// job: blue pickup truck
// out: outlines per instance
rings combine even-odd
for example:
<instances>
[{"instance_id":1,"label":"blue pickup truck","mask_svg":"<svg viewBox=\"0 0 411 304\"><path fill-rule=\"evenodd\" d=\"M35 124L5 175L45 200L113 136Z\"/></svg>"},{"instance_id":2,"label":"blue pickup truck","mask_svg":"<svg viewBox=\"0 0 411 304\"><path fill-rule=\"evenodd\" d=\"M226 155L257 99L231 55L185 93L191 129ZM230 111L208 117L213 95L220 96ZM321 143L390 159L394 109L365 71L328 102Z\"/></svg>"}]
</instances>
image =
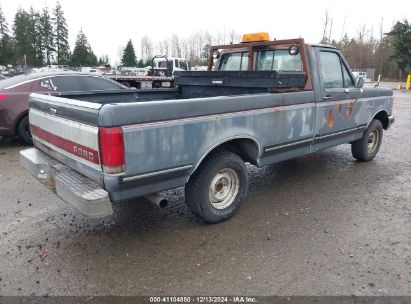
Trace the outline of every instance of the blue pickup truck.
<instances>
[{"instance_id":1,"label":"blue pickup truck","mask_svg":"<svg viewBox=\"0 0 411 304\"><path fill-rule=\"evenodd\" d=\"M109 216L112 212L112 204L144 196L161 206L166 202L157 195L160 191L185 186L185 203L193 213L210 223L220 222L230 217L236 212L247 195L248 183L247 163L260 167L342 144L351 144L353 157L359 161L370 161L376 156L382 143L383 133L393 122L393 91L378 87L363 87L363 79L354 77L342 53L332 46L307 44L302 39L268 41L260 36L247 35L242 43L210 47L209 71L178 72L175 76L176 88L152 90L124 90L117 92L88 92L53 95L32 94L30 98L30 127L35 147L21 151L20 159L23 166L61 198L84 214L93 217Z\"/></svg>"}]
</instances>

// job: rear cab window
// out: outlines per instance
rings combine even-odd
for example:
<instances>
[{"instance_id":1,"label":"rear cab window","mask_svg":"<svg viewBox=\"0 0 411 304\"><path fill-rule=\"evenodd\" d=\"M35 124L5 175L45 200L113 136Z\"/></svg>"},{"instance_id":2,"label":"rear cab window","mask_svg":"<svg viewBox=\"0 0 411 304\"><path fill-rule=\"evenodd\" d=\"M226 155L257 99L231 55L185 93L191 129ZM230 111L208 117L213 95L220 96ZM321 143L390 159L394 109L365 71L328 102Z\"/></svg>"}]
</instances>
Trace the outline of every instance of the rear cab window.
<instances>
[{"instance_id":1,"label":"rear cab window","mask_svg":"<svg viewBox=\"0 0 411 304\"><path fill-rule=\"evenodd\" d=\"M296 55L290 55L288 49L265 49L255 51L254 56L254 63L253 61L254 70L259 71L269 71L273 70L282 71L303 71L302 62L300 54ZM248 70L248 61L249 59L248 52L236 52L234 53L229 53L223 54L220 60L219 69L221 71L241 71Z\"/></svg>"},{"instance_id":2,"label":"rear cab window","mask_svg":"<svg viewBox=\"0 0 411 304\"><path fill-rule=\"evenodd\" d=\"M269 70L284 71L302 71L302 62L300 54L296 55L291 55L287 49L277 49L275 50L262 50L256 51L254 58L254 64L255 70L265 71Z\"/></svg>"},{"instance_id":3,"label":"rear cab window","mask_svg":"<svg viewBox=\"0 0 411 304\"><path fill-rule=\"evenodd\" d=\"M220 61L219 70L222 71L240 71L247 70L248 68L248 52L237 52L233 53L229 53L223 54Z\"/></svg>"}]
</instances>

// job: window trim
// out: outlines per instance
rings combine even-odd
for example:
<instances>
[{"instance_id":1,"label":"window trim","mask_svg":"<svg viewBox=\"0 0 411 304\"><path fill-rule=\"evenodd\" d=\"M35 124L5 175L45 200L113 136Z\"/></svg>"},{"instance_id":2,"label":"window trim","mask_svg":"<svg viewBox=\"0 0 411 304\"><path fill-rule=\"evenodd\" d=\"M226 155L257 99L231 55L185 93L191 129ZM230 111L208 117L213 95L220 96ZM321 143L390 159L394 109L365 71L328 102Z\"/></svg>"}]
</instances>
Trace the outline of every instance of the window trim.
<instances>
[{"instance_id":1,"label":"window trim","mask_svg":"<svg viewBox=\"0 0 411 304\"><path fill-rule=\"evenodd\" d=\"M242 66L243 66L243 62L244 54L249 52L246 51L245 52L241 52L241 57L240 66L240 70L238 71L243 71ZM245 70L248 70L248 65L247 63L247 69ZM248 54L247 57L248 59Z\"/></svg>"},{"instance_id":2,"label":"window trim","mask_svg":"<svg viewBox=\"0 0 411 304\"><path fill-rule=\"evenodd\" d=\"M350 88L355 87L355 81L354 81L350 72L350 70L347 66L343 60L341 56L339 56L340 60L341 69L343 78L343 88ZM343 68L346 71L351 81L351 85L353 86L346 86L345 81L344 73Z\"/></svg>"}]
</instances>

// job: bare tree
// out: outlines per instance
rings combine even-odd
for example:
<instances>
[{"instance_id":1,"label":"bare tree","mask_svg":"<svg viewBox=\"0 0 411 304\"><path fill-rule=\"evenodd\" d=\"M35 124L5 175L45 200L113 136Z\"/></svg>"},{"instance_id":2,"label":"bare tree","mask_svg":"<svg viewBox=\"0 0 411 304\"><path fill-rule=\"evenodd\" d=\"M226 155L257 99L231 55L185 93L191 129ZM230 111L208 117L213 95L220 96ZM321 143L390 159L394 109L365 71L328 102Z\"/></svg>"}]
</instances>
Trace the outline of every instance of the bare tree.
<instances>
[{"instance_id":1,"label":"bare tree","mask_svg":"<svg viewBox=\"0 0 411 304\"><path fill-rule=\"evenodd\" d=\"M188 39L183 39L181 43L182 57L185 58L189 58L189 44L187 40Z\"/></svg>"},{"instance_id":2,"label":"bare tree","mask_svg":"<svg viewBox=\"0 0 411 304\"><path fill-rule=\"evenodd\" d=\"M170 55L169 48L169 41L166 39L162 40L157 43L157 50L156 50L159 55L163 55L168 56Z\"/></svg>"},{"instance_id":3,"label":"bare tree","mask_svg":"<svg viewBox=\"0 0 411 304\"><path fill-rule=\"evenodd\" d=\"M230 30L232 31L229 31L228 36L229 43L235 43L233 44L238 43L239 43L241 39L241 35L234 30Z\"/></svg>"},{"instance_id":4,"label":"bare tree","mask_svg":"<svg viewBox=\"0 0 411 304\"><path fill-rule=\"evenodd\" d=\"M150 60L153 56L153 43L151 39L146 35L141 40L141 58L146 61Z\"/></svg>"},{"instance_id":5,"label":"bare tree","mask_svg":"<svg viewBox=\"0 0 411 304\"><path fill-rule=\"evenodd\" d=\"M329 39L329 37L327 37L328 28L331 23L332 25L332 19L330 16L328 9L326 9L324 14L323 25L323 29L322 38L320 42L321 43L325 43L323 44L330 42Z\"/></svg>"},{"instance_id":6,"label":"bare tree","mask_svg":"<svg viewBox=\"0 0 411 304\"><path fill-rule=\"evenodd\" d=\"M379 59L378 68L378 74L382 74L383 65L384 59L384 51L383 53L384 47L384 41L383 37L384 33L383 30L383 26L384 20L382 16L379 26L379 31L380 35L379 40L378 55Z\"/></svg>"},{"instance_id":7,"label":"bare tree","mask_svg":"<svg viewBox=\"0 0 411 304\"><path fill-rule=\"evenodd\" d=\"M214 38L215 36L214 40L216 44L221 45L226 43L225 40L225 31L221 32L222 31L218 31L215 35Z\"/></svg>"},{"instance_id":8,"label":"bare tree","mask_svg":"<svg viewBox=\"0 0 411 304\"><path fill-rule=\"evenodd\" d=\"M214 39L212 35L209 31L205 30L207 31L204 31L203 35L204 39L203 38L204 42L204 45L212 45L214 41Z\"/></svg>"},{"instance_id":9,"label":"bare tree","mask_svg":"<svg viewBox=\"0 0 411 304\"><path fill-rule=\"evenodd\" d=\"M173 34L171 38L171 52L172 56L179 57L181 57L182 51L181 52L180 40L178 36L177 35Z\"/></svg>"},{"instance_id":10,"label":"bare tree","mask_svg":"<svg viewBox=\"0 0 411 304\"><path fill-rule=\"evenodd\" d=\"M340 43L341 43L344 35L346 20L346 16L344 16L344 19L342 28L340 37L339 42Z\"/></svg>"},{"instance_id":11,"label":"bare tree","mask_svg":"<svg viewBox=\"0 0 411 304\"><path fill-rule=\"evenodd\" d=\"M329 32L328 41L330 44L332 40L331 39L332 30L333 24L333 19L331 19L330 22L330 27Z\"/></svg>"}]
</instances>

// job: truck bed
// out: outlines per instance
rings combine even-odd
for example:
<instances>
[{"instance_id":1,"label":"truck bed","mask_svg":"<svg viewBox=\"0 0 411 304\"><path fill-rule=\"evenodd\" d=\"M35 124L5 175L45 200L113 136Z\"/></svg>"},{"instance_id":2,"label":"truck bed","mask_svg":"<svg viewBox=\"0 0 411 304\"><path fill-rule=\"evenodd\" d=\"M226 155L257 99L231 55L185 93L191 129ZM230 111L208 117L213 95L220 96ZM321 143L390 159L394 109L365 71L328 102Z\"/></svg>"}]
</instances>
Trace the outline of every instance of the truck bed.
<instances>
[{"instance_id":1,"label":"truck bed","mask_svg":"<svg viewBox=\"0 0 411 304\"><path fill-rule=\"evenodd\" d=\"M280 106L294 105L305 103L309 100L315 101L314 91L289 92L280 94L270 93L257 93L209 97L183 98L180 89L159 89L157 90L136 90L112 92L66 93L55 96L48 96L40 94L30 94L30 108L49 113L52 108L56 115L65 118L95 126L106 127L120 126L151 122L163 121L172 119L191 118L207 115L224 114ZM251 97L253 101L249 102Z\"/></svg>"},{"instance_id":2,"label":"truck bed","mask_svg":"<svg viewBox=\"0 0 411 304\"><path fill-rule=\"evenodd\" d=\"M30 98L30 107L48 113L52 107L59 116L92 125L105 127L120 126L131 124L201 116L251 110L260 108L302 103L309 98L314 100L313 91L303 91L306 75L302 72L250 71L206 71L200 72L178 72L176 78L179 88L165 89L138 89L107 91L74 92L53 94L52 96L45 98L40 94L32 94L36 98ZM279 87L283 90L288 88L295 91L277 95ZM249 100L251 95L256 100L250 104ZM87 102L95 105L87 106ZM80 102L86 102L83 106Z\"/></svg>"}]
</instances>

